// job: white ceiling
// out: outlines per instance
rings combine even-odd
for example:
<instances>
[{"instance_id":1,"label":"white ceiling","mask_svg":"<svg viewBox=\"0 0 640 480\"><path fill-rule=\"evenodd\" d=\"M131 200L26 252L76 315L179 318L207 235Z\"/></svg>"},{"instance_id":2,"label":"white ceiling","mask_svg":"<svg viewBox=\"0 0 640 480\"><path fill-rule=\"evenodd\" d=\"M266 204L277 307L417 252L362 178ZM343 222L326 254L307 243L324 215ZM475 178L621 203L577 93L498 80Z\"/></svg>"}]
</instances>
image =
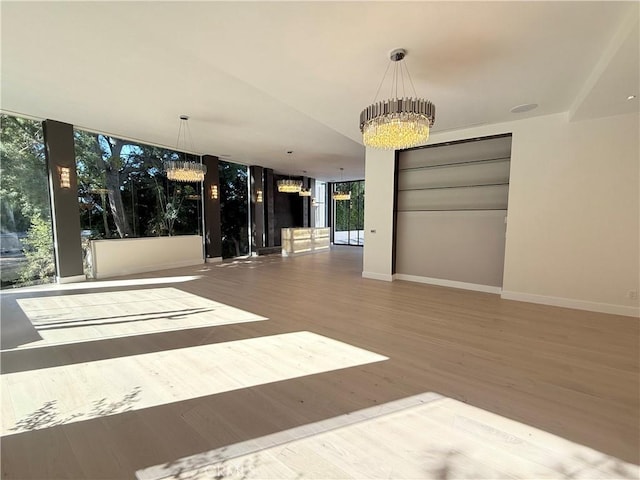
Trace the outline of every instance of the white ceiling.
<instances>
[{"instance_id":1,"label":"white ceiling","mask_svg":"<svg viewBox=\"0 0 640 480\"><path fill-rule=\"evenodd\" d=\"M408 49L407 64L418 94L435 102L437 109L434 132L567 111L576 119L638 111L638 100L628 101L626 96L638 93L638 2L100 2L1 2L2 25L1 108L6 111L67 122L88 129L175 148L180 114L189 114L195 152L229 156L232 161L274 168L277 172L296 173L307 170L309 176L325 180L340 179L339 168L345 167L345 178L364 178L364 153L358 125L359 112L372 102L388 63L388 52L397 46ZM533 112L515 115L508 110L523 102L540 104ZM286 157L286 150L294 150L293 159Z\"/></svg>"}]
</instances>

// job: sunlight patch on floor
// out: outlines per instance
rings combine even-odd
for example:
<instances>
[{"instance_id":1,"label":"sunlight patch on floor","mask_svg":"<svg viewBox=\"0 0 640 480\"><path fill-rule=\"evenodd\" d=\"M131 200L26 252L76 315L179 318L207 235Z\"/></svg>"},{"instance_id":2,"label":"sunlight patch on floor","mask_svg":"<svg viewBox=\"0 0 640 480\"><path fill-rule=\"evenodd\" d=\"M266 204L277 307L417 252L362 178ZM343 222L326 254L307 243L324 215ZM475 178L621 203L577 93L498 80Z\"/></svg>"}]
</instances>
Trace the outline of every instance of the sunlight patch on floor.
<instances>
[{"instance_id":1,"label":"sunlight patch on floor","mask_svg":"<svg viewBox=\"0 0 640 480\"><path fill-rule=\"evenodd\" d=\"M284 431L140 470L135 474L139 480L224 478L229 479L257 479L268 478L291 479L331 478L350 479L372 478L391 479L504 479L508 478L634 479L639 478L640 470L637 466L532 427L434 393L426 393Z\"/></svg>"},{"instance_id":2,"label":"sunlight patch on floor","mask_svg":"<svg viewBox=\"0 0 640 480\"><path fill-rule=\"evenodd\" d=\"M303 331L131 356L1 375L2 411L2 436L134 410L295 378L386 360L386 357L316 334Z\"/></svg>"},{"instance_id":3,"label":"sunlight patch on floor","mask_svg":"<svg viewBox=\"0 0 640 480\"><path fill-rule=\"evenodd\" d=\"M18 348L29 348L152 333L266 320L267 318L221 303L217 302L171 287L162 288L118 291L16 299L17 302L41 336L42 340L25 344Z\"/></svg>"}]
</instances>

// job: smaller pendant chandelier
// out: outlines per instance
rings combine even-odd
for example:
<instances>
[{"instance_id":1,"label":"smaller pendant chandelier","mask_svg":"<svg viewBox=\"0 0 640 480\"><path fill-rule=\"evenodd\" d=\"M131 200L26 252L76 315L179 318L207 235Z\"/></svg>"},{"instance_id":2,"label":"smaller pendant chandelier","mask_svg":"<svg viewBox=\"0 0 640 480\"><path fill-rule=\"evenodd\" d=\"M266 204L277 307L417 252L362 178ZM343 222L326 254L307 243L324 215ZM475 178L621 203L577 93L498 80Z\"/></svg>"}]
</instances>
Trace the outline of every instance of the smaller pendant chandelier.
<instances>
[{"instance_id":1,"label":"smaller pendant chandelier","mask_svg":"<svg viewBox=\"0 0 640 480\"><path fill-rule=\"evenodd\" d=\"M278 192L287 193L297 193L301 192L302 188L302 180L291 179L290 175L288 179L281 179L277 181L277 186ZM293 157L290 155L294 152L288 150L287 153L292 159L292 168L293 166Z\"/></svg>"},{"instance_id":2,"label":"smaller pendant chandelier","mask_svg":"<svg viewBox=\"0 0 640 480\"><path fill-rule=\"evenodd\" d=\"M425 143L429 137L429 131L435 120L435 105L429 100L418 98L406 64L402 61L406 55L406 49L394 49L390 54L390 62L374 99L374 103L363 110L360 115L360 128L363 135L364 146L381 149L390 149L394 150L408 148ZM393 97L387 100L375 102L384 82L391 62L394 62L394 70L392 75L391 90ZM403 66L406 71L409 82L413 90L414 97L406 97L404 90L405 84ZM403 97L398 97L398 87L401 83Z\"/></svg>"},{"instance_id":3,"label":"smaller pendant chandelier","mask_svg":"<svg viewBox=\"0 0 640 480\"><path fill-rule=\"evenodd\" d=\"M335 191L332 196L333 200L338 201L343 201L350 200L351 198L351 192L349 191L347 192ZM341 172L341 182L343 185L343 168L340 168Z\"/></svg>"},{"instance_id":4,"label":"smaller pendant chandelier","mask_svg":"<svg viewBox=\"0 0 640 480\"><path fill-rule=\"evenodd\" d=\"M173 160L165 161L163 166L169 180L187 183L201 182L203 181L207 170L205 165L191 161L186 160L187 141L187 133L191 140L191 135L188 123L189 116L181 114L176 149L179 153L181 149L180 142L183 137L183 148L185 160Z\"/></svg>"}]
</instances>

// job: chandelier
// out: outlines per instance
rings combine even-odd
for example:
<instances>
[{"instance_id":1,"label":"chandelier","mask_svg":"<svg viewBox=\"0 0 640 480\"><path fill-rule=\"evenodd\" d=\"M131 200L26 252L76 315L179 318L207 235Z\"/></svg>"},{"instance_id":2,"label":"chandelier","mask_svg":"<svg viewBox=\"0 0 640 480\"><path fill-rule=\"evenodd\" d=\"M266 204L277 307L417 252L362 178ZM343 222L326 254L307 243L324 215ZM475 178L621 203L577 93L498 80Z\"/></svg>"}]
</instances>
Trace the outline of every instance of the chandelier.
<instances>
[{"instance_id":1,"label":"chandelier","mask_svg":"<svg viewBox=\"0 0 640 480\"><path fill-rule=\"evenodd\" d=\"M297 193L301 192L302 186L302 181L288 178L289 179L281 179L277 181L278 192L289 193Z\"/></svg>"},{"instance_id":2,"label":"chandelier","mask_svg":"<svg viewBox=\"0 0 640 480\"><path fill-rule=\"evenodd\" d=\"M381 149L390 149L394 150L408 148L425 143L428 139L430 127L435 123L435 105L429 100L418 98L406 64L402 61L407 53L405 49L394 49L390 54L390 61L374 99L374 103L363 110L360 115L360 129L363 135L364 146ZM394 69L391 82L391 91L393 98L376 102L377 97L384 82L391 62L394 62ZM413 90L414 97L406 97L404 90L405 83L403 66L410 84ZM403 97L398 97L398 87L401 83Z\"/></svg>"},{"instance_id":3,"label":"chandelier","mask_svg":"<svg viewBox=\"0 0 640 480\"><path fill-rule=\"evenodd\" d=\"M351 198L351 193L350 191L346 192L340 191L334 191L332 196L333 200L339 201L343 201L350 200ZM341 183L344 184L343 179L343 168L340 168L341 174Z\"/></svg>"},{"instance_id":4,"label":"chandelier","mask_svg":"<svg viewBox=\"0 0 640 480\"><path fill-rule=\"evenodd\" d=\"M186 153L184 153L185 157L185 161L179 160L171 160L165 161L163 165L168 179L174 181L188 183L199 182L203 181L207 170L205 165L191 161L186 160ZM181 149L180 142L183 137L183 151L187 151L187 133L191 140L191 135L188 123L189 116L185 115L181 115L176 148L179 152Z\"/></svg>"},{"instance_id":5,"label":"chandelier","mask_svg":"<svg viewBox=\"0 0 640 480\"><path fill-rule=\"evenodd\" d=\"M287 193L297 193L301 192L302 188L302 180L291 179L290 175L288 179L281 179L277 181L277 186L278 192ZM291 155L294 152L290 151L286 151L290 158L293 158ZM292 160L292 167L293 165L293 159Z\"/></svg>"}]
</instances>

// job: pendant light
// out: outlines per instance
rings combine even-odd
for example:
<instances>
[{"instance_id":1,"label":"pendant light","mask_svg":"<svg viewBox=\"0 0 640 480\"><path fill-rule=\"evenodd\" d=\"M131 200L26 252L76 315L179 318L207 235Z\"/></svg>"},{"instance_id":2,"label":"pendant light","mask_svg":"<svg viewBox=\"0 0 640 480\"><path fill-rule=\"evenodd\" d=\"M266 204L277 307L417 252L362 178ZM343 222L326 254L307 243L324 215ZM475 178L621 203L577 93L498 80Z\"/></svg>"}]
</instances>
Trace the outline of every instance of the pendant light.
<instances>
[{"instance_id":1,"label":"pendant light","mask_svg":"<svg viewBox=\"0 0 640 480\"><path fill-rule=\"evenodd\" d=\"M180 119L176 148L179 156L181 151L184 152L184 161L180 160L173 160L165 161L163 167L169 180L187 183L201 182L203 181L207 170L205 165L195 162L187 160L187 135L191 141L191 151L193 151L193 144L189 127L188 122L189 117L186 115L182 115L178 118ZM183 142L181 146L181 138Z\"/></svg>"}]
</instances>

